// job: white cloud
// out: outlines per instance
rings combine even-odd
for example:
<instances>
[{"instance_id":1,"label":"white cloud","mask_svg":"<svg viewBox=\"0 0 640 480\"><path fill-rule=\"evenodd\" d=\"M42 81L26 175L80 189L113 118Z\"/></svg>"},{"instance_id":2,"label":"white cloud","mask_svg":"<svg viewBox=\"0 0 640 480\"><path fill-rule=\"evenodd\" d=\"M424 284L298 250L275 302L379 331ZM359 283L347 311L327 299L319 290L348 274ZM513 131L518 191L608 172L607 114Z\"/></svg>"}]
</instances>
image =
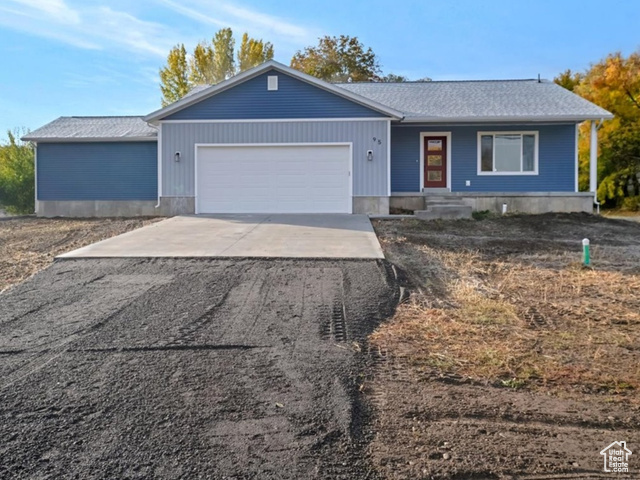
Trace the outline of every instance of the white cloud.
<instances>
[{"instance_id":1,"label":"white cloud","mask_svg":"<svg viewBox=\"0 0 640 480\"><path fill-rule=\"evenodd\" d=\"M220 27L230 27L237 34L246 32L255 37L260 37L278 45L284 44L300 48L316 40L322 34L317 29L300 25L279 17L242 7L224 1L192 0L187 7L184 0L156 0L159 4L163 5L184 16L201 23L213 25Z\"/></svg>"},{"instance_id":2,"label":"white cloud","mask_svg":"<svg viewBox=\"0 0 640 480\"><path fill-rule=\"evenodd\" d=\"M171 0L157 0L162 4L168 7L178 13L184 16L200 22L202 23L215 25L221 27L229 27L234 28L227 22L225 22L210 15L204 14L198 9L191 8L186 6L181 3L175 2Z\"/></svg>"},{"instance_id":3,"label":"white cloud","mask_svg":"<svg viewBox=\"0 0 640 480\"><path fill-rule=\"evenodd\" d=\"M261 30L266 30L295 40L304 41L308 40L313 34L311 30L288 22L277 17L228 4L224 3L218 3L219 8L244 23L247 23L249 27L253 26Z\"/></svg>"},{"instance_id":4,"label":"white cloud","mask_svg":"<svg viewBox=\"0 0 640 480\"><path fill-rule=\"evenodd\" d=\"M84 49L117 50L136 53L153 57L164 57L173 44L172 40L176 35L175 30L161 24L142 20L126 12L113 10L109 7L83 4L75 7L62 0L8 0L14 4L13 8L0 6L0 24L12 29L23 31L35 35L60 41Z\"/></svg>"},{"instance_id":5,"label":"white cloud","mask_svg":"<svg viewBox=\"0 0 640 480\"><path fill-rule=\"evenodd\" d=\"M12 3L27 7L39 12L44 16L55 20L65 24L77 24L81 21L78 13L65 4L64 0L8 0Z\"/></svg>"},{"instance_id":6,"label":"white cloud","mask_svg":"<svg viewBox=\"0 0 640 480\"><path fill-rule=\"evenodd\" d=\"M0 26L65 43L79 48L132 53L151 58L165 58L170 48L177 43L194 44L198 38L210 37L214 30L206 27L213 25L217 29L230 26L238 35L246 31L255 37L262 38L275 44L278 50L288 53L314 42L321 33L313 28L297 24L290 20L233 4L227 1L195 0L151 0L146 8L166 9L174 15L161 23L144 20L130 13L126 2L117 2L106 6L106 2L88 2L84 0L0 0ZM200 29L186 26L179 21L186 18L205 26Z\"/></svg>"}]
</instances>

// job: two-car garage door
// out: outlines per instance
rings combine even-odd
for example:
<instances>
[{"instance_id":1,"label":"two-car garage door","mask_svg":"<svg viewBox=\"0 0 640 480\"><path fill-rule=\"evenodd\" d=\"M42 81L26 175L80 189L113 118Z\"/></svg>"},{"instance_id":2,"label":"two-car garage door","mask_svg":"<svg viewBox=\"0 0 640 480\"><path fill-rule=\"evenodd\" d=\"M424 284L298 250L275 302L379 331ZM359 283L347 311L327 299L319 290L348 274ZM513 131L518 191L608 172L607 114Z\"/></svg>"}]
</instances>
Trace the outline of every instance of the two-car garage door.
<instances>
[{"instance_id":1,"label":"two-car garage door","mask_svg":"<svg viewBox=\"0 0 640 480\"><path fill-rule=\"evenodd\" d=\"M351 147L347 144L271 144L267 145L217 145L198 146L196 153L196 213L351 213L352 208L351 191Z\"/></svg>"}]
</instances>

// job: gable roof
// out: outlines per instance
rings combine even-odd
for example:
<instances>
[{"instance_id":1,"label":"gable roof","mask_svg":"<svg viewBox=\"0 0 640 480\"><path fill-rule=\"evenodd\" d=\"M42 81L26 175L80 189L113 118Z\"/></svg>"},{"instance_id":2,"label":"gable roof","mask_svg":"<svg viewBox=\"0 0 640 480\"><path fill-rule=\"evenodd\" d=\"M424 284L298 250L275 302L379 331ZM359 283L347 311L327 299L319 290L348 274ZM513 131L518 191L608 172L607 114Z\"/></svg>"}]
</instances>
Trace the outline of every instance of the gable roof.
<instances>
[{"instance_id":1,"label":"gable roof","mask_svg":"<svg viewBox=\"0 0 640 480\"><path fill-rule=\"evenodd\" d=\"M403 122L480 122L513 121L535 122L544 121L577 121L607 119L614 118L611 113L556 84L548 81L528 80L492 80L490 81L441 81L394 83L348 83L336 84L339 88L368 98L402 112L404 116Z\"/></svg>"},{"instance_id":2,"label":"gable roof","mask_svg":"<svg viewBox=\"0 0 640 480\"><path fill-rule=\"evenodd\" d=\"M157 141L157 129L149 125L139 116L112 116L110 117L61 117L22 137L24 141L48 142L73 141Z\"/></svg>"},{"instance_id":3,"label":"gable roof","mask_svg":"<svg viewBox=\"0 0 640 480\"><path fill-rule=\"evenodd\" d=\"M270 70L275 70L332 93L338 96L362 105L387 116L398 120L403 117L403 113L388 106L354 92L349 91L286 66L274 60L270 60L258 66L234 76L216 85L195 89L190 92L181 99L144 117L146 122L155 122L201 101L231 88L238 84L246 81Z\"/></svg>"}]
</instances>

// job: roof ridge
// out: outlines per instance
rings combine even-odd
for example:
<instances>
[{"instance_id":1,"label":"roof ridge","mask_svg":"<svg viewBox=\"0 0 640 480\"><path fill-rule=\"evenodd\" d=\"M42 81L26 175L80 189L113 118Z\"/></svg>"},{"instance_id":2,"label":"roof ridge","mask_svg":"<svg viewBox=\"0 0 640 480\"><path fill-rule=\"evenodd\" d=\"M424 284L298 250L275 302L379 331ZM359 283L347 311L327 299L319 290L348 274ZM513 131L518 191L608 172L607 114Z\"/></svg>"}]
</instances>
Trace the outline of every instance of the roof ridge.
<instances>
[{"instance_id":1,"label":"roof ridge","mask_svg":"<svg viewBox=\"0 0 640 480\"><path fill-rule=\"evenodd\" d=\"M402 82L368 82L364 81L354 82L337 82L333 85L351 85L355 84L378 85L393 85L416 84L450 83L487 83L510 82L529 82L552 83L548 80L542 78L539 82L537 78L529 78L525 79L492 79L470 80L428 80L430 81L417 80Z\"/></svg>"},{"instance_id":2,"label":"roof ridge","mask_svg":"<svg viewBox=\"0 0 640 480\"><path fill-rule=\"evenodd\" d=\"M75 118L84 119L97 118L101 119L114 118L137 118L141 119L145 116L143 115L114 115L110 116L108 115L102 116L98 115L94 115L80 116L75 115L71 116L62 116L58 118Z\"/></svg>"}]
</instances>

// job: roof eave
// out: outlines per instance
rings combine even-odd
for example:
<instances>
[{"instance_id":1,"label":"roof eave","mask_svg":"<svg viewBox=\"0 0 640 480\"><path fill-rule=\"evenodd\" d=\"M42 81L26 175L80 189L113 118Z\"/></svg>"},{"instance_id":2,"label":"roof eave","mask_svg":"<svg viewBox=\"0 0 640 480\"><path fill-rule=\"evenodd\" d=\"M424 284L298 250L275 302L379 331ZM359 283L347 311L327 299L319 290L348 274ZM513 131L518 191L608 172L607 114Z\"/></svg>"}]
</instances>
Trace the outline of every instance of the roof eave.
<instances>
[{"instance_id":1,"label":"roof eave","mask_svg":"<svg viewBox=\"0 0 640 480\"><path fill-rule=\"evenodd\" d=\"M234 76L218 84L191 95L153 112L142 118L148 123L154 123L174 113L233 87L238 84L251 79L271 69L277 70L311 84L315 86L384 114L393 119L398 120L403 118L403 113L365 97L346 90L322 80L286 66L278 62L272 60Z\"/></svg>"},{"instance_id":2,"label":"roof eave","mask_svg":"<svg viewBox=\"0 0 640 480\"><path fill-rule=\"evenodd\" d=\"M545 116L490 116L480 117L476 116L470 117L418 117L406 116L400 123L431 123L435 124L442 123L495 123L512 122L527 123L550 122L565 122L578 123L589 120L606 120L613 119L615 116L608 112L606 114L596 115L579 115L555 116L551 115Z\"/></svg>"}]
</instances>

